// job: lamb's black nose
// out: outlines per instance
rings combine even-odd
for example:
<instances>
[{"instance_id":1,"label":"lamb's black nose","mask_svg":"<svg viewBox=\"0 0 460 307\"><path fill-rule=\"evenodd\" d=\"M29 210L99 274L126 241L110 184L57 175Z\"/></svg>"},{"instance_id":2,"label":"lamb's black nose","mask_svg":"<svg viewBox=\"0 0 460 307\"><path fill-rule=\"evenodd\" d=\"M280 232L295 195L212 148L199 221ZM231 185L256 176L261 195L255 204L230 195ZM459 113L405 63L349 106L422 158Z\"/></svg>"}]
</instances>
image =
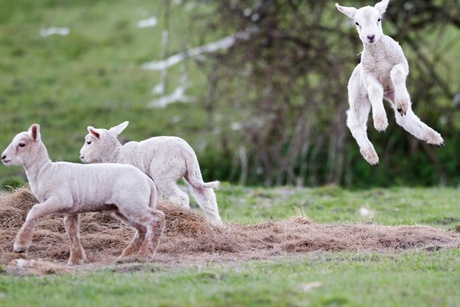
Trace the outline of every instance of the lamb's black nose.
<instances>
[{"instance_id":1,"label":"lamb's black nose","mask_svg":"<svg viewBox=\"0 0 460 307\"><path fill-rule=\"evenodd\" d=\"M367 37L369 41L369 42L373 42L375 38L375 35L368 35Z\"/></svg>"},{"instance_id":2,"label":"lamb's black nose","mask_svg":"<svg viewBox=\"0 0 460 307\"><path fill-rule=\"evenodd\" d=\"M6 158L6 155L3 155L2 158L2 160Z\"/></svg>"}]
</instances>

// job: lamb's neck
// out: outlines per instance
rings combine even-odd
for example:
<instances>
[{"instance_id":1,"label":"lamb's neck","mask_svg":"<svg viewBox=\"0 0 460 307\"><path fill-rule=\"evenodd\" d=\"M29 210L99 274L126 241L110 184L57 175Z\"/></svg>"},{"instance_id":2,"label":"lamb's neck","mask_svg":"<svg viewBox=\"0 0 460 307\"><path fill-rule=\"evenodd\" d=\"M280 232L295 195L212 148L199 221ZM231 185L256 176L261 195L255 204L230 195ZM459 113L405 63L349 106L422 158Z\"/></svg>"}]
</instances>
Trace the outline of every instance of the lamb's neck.
<instances>
[{"instance_id":1,"label":"lamb's neck","mask_svg":"<svg viewBox=\"0 0 460 307\"><path fill-rule=\"evenodd\" d=\"M23 165L29 182L32 185L39 180L40 176L42 176L45 170L52 166L52 162L48 155L46 148L43 146L32 159Z\"/></svg>"},{"instance_id":2,"label":"lamb's neck","mask_svg":"<svg viewBox=\"0 0 460 307\"><path fill-rule=\"evenodd\" d=\"M386 36L382 36L379 40L372 44L363 44L364 48L363 51L363 55L375 57L378 57L387 53L388 46L387 42L387 38Z\"/></svg>"},{"instance_id":3,"label":"lamb's neck","mask_svg":"<svg viewBox=\"0 0 460 307\"><path fill-rule=\"evenodd\" d=\"M119 163L120 156L121 154L122 146L121 144L117 144L115 147L115 149L111 151L109 150L102 155L101 158L101 162L104 163Z\"/></svg>"}]
</instances>

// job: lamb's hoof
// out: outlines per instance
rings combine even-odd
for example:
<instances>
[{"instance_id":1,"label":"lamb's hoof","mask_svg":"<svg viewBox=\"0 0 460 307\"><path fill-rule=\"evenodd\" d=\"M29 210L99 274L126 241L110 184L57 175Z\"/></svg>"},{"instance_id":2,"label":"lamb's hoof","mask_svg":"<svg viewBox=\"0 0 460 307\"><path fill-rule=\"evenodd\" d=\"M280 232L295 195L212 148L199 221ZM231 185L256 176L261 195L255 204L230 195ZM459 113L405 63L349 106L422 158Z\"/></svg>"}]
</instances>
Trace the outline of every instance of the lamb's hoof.
<instances>
[{"instance_id":1,"label":"lamb's hoof","mask_svg":"<svg viewBox=\"0 0 460 307\"><path fill-rule=\"evenodd\" d=\"M81 265L83 264L85 259L74 259L70 260L70 258L67 263L68 266Z\"/></svg>"},{"instance_id":2,"label":"lamb's hoof","mask_svg":"<svg viewBox=\"0 0 460 307\"><path fill-rule=\"evenodd\" d=\"M380 132L384 132L387 129L388 125L388 121L386 117L385 116L381 116L381 117L374 118L374 126L376 130Z\"/></svg>"},{"instance_id":3,"label":"lamb's hoof","mask_svg":"<svg viewBox=\"0 0 460 307\"><path fill-rule=\"evenodd\" d=\"M361 154L366 161L371 165L375 167L379 165L379 160L378 156L373 147L370 147L364 150L360 150Z\"/></svg>"},{"instance_id":4,"label":"lamb's hoof","mask_svg":"<svg viewBox=\"0 0 460 307\"><path fill-rule=\"evenodd\" d=\"M14 252L17 253L22 253L26 252L28 248L24 246L14 246Z\"/></svg>"},{"instance_id":5,"label":"lamb's hoof","mask_svg":"<svg viewBox=\"0 0 460 307\"><path fill-rule=\"evenodd\" d=\"M439 144L436 144L437 147L440 148L445 146L445 142L443 142Z\"/></svg>"},{"instance_id":6,"label":"lamb's hoof","mask_svg":"<svg viewBox=\"0 0 460 307\"><path fill-rule=\"evenodd\" d=\"M374 164L370 164L375 168L379 167L379 162L378 162Z\"/></svg>"}]
</instances>

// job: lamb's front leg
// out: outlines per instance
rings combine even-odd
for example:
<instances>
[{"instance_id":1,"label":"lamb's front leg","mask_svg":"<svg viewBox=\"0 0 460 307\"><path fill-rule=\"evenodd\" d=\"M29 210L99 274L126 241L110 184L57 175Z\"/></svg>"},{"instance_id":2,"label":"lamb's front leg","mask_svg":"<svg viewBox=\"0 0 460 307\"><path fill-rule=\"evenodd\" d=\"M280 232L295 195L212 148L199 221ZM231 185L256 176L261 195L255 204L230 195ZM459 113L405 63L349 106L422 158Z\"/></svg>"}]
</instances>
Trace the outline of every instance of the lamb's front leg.
<instances>
[{"instance_id":1,"label":"lamb's front leg","mask_svg":"<svg viewBox=\"0 0 460 307\"><path fill-rule=\"evenodd\" d=\"M72 215L66 215L64 219L64 223L66 231L70 239L71 246L70 251L70 256L68 261L68 265L77 265L82 264L86 258L86 256L80 240L79 217L77 213Z\"/></svg>"},{"instance_id":2,"label":"lamb's front leg","mask_svg":"<svg viewBox=\"0 0 460 307\"><path fill-rule=\"evenodd\" d=\"M406 80L408 73L408 71L403 64L397 64L391 69L390 75L394 89L394 101L396 110L402 115L406 115L410 107L411 103L410 96L407 89L406 84Z\"/></svg>"},{"instance_id":3,"label":"lamb's front leg","mask_svg":"<svg viewBox=\"0 0 460 307\"><path fill-rule=\"evenodd\" d=\"M61 213L70 206L64 205L54 198L49 198L47 201L34 205L29 212L23 225L19 231L16 238L14 245L14 252L21 253L27 251L31 244L32 236L32 232L37 223L41 220L40 219L48 215L56 213Z\"/></svg>"},{"instance_id":4,"label":"lamb's front leg","mask_svg":"<svg viewBox=\"0 0 460 307\"><path fill-rule=\"evenodd\" d=\"M383 103L383 99L384 93L383 86L379 83L377 79L371 75L365 74L364 80L365 86L367 90L368 96L372 106L372 113L374 125L375 129L380 132L384 131L388 126L388 121L384 107Z\"/></svg>"},{"instance_id":5,"label":"lamb's front leg","mask_svg":"<svg viewBox=\"0 0 460 307\"><path fill-rule=\"evenodd\" d=\"M347 125L356 141L360 149L360 153L368 163L375 167L379 166L379 158L376 152L374 147L368 138L367 133L367 116L362 115L368 115L370 110L370 105L366 105L358 112L351 107L349 111L347 111Z\"/></svg>"}]
</instances>

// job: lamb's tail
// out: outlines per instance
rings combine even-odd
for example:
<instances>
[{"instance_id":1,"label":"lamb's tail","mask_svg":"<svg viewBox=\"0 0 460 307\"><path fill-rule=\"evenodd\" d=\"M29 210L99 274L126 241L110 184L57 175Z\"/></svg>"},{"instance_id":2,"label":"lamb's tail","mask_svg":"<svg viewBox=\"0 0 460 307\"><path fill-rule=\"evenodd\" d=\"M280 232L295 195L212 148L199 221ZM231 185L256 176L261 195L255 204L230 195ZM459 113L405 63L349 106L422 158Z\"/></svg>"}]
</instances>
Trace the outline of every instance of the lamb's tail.
<instances>
[{"instance_id":1,"label":"lamb's tail","mask_svg":"<svg viewBox=\"0 0 460 307\"><path fill-rule=\"evenodd\" d=\"M215 189L219 187L220 183L219 181L204 182L200 171L198 167L198 173L194 172L190 172L190 170L188 170L188 174L187 174L186 178L189 183L189 184L198 189L207 188L211 188Z\"/></svg>"},{"instance_id":2,"label":"lamb's tail","mask_svg":"<svg viewBox=\"0 0 460 307\"><path fill-rule=\"evenodd\" d=\"M185 178L189 184L195 188L199 189L206 188L211 188L216 189L221 183L218 181L205 182L203 181L201 172L197 158L193 151L187 155L186 159L187 171Z\"/></svg>"}]
</instances>

